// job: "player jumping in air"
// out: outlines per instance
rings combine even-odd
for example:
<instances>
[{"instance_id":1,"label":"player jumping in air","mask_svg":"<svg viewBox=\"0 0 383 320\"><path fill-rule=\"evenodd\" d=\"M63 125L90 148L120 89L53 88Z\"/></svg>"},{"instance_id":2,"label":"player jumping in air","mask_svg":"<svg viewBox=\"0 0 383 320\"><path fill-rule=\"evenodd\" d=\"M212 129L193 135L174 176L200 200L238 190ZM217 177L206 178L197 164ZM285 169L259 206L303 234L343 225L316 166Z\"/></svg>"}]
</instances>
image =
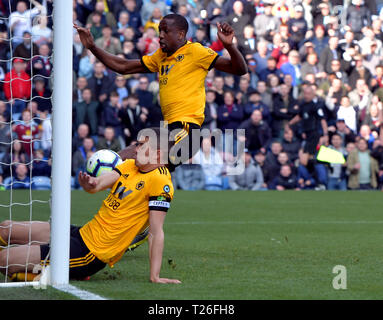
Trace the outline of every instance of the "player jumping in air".
<instances>
[{"instance_id":1,"label":"player jumping in air","mask_svg":"<svg viewBox=\"0 0 383 320\"><path fill-rule=\"evenodd\" d=\"M128 60L111 54L96 46L93 37L88 29L74 25L79 34L82 44L93 53L95 57L111 70L120 74L149 73L159 73L159 81L160 103L164 119L168 124L168 131L173 134L170 138L174 140L176 145L180 143L177 147L178 152L172 156L170 149L168 168L172 171L174 167L191 158L199 150L192 147L192 133L199 142L199 130L204 120L205 96L205 79L208 72L213 67L220 71L237 75L244 75L247 71L247 65L242 55L233 43L234 29L227 23L218 23L218 37L229 54L230 59L219 56L212 49L204 47L200 44L189 42L186 38L188 24L185 18L177 14L168 14L159 22L159 40L160 48L153 53L144 56L139 60ZM128 147L119 153L123 160L130 157L130 148ZM180 161L171 163L177 157ZM180 152L183 148L187 151ZM199 143L195 144L199 148Z\"/></svg>"},{"instance_id":2,"label":"player jumping in air","mask_svg":"<svg viewBox=\"0 0 383 320\"><path fill-rule=\"evenodd\" d=\"M119 261L136 236L149 227L149 241L150 281L156 283L180 283L179 280L160 277L164 239L163 224L173 196L174 190L169 171L163 164L168 155L169 141L165 139L160 140L162 128L152 128L149 134L142 133L138 138L138 142L132 155L133 159L127 160L110 172L95 178L85 173L79 172L79 183L87 193L95 193L103 190L110 189L109 195L103 202L98 212L93 219L81 227L71 226L70 247L69 275L71 279L83 279L101 270L108 264L112 266ZM49 242L50 227L48 222L30 222L20 223L9 221L5 221L0 224L0 239L4 246L10 238L10 244L18 244L0 251L0 271L21 280L25 277L29 280L33 280L36 265L43 264L45 259L49 263ZM27 269L28 275L23 274ZM31 241L33 245L27 245ZM42 242L47 244L37 244Z\"/></svg>"}]
</instances>

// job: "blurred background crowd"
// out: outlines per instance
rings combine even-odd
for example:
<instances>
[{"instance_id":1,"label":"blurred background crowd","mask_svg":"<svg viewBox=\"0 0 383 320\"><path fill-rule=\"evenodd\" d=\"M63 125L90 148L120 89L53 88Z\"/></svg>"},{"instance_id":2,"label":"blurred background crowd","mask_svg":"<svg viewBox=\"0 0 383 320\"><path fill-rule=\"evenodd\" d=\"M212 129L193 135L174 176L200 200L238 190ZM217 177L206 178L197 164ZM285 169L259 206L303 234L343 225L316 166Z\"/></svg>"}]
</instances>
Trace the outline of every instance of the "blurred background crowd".
<instances>
[{"instance_id":1,"label":"blurred background crowd","mask_svg":"<svg viewBox=\"0 0 383 320\"><path fill-rule=\"evenodd\" d=\"M229 150L217 150L212 139L203 138L200 150L191 162L178 167L173 175L174 185L183 190L246 190L260 190L313 189L318 190L383 189L383 113L382 109L383 93L383 1L345 0L97 0L73 0L73 19L76 24L89 28L98 46L111 53L129 59L137 59L158 49L158 24L162 17L172 12L183 15L189 23L188 39L211 48L223 56L228 55L216 35L216 23L226 21L235 29L235 43L247 61L249 72L240 78L211 69L206 78L206 104L204 128L212 130L245 129L245 171L238 175L229 175L233 155ZM37 177L35 187L49 185L51 141L52 0L16 1L0 0L0 182L18 187L29 187L32 177ZM73 28L73 135L72 164L73 188L77 188L76 174L85 167L86 161L96 150L108 148L117 151L134 142L140 129L159 125L162 118L158 93L159 87L156 74L117 75L109 70L82 46L77 32ZM343 153L346 164L332 164L316 161L315 154L321 144Z\"/></svg>"}]
</instances>

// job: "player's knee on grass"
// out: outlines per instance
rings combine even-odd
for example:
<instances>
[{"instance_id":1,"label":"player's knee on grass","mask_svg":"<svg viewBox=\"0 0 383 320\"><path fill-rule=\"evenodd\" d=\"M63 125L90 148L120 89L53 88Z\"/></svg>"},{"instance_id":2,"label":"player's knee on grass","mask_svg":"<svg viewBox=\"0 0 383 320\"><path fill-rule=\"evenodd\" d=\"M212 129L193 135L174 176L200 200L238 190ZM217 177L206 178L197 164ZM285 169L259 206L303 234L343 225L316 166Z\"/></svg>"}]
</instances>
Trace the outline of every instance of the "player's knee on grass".
<instances>
[{"instance_id":1,"label":"player's knee on grass","mask_svg":"<svg viewBox=\"0 0 383 320\"><path fill-rule=\"evenodd\" d=\"M15 273L20 272L33 272L36 266L39 266L41 257L40 250L40 246L36 245L25 245L23 246L18 246L6 249L0 252L0 270L3 274L7 273L9 277L10 276ZM25 267L27 262L27 268Z\"/></svg>"},{"instance_id":2,"label":"player's knee on grass","mask_svg":"<svg viewBox=\"0 0 383 320\"><path fill-rule=\"evenodd\" d=\"M0 249L2 249L1 247L7 246L8 244L9 233L9 229L11 222L11 220L5 220L0 223Z\"/></svg>"}]
</instances>

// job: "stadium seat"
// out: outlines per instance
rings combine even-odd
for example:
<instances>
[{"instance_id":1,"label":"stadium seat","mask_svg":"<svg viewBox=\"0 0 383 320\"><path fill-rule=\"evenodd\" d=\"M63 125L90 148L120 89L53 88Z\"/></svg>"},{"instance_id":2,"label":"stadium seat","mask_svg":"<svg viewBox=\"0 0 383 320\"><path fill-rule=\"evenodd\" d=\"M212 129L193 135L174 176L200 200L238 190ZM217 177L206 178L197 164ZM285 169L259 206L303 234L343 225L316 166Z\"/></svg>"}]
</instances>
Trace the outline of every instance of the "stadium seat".
<instances>
[{"instance_id":1,"label":"stadium seat","mask_svg":"<svg viewBox=\"0 0 383 320\"><path fill-rule=\"evenodd\" d=\"M49 177L43 176L34 176L32 180L32 189L37 190L50 190L51 188L51 180Z\"/></svg>"}]
</instances>

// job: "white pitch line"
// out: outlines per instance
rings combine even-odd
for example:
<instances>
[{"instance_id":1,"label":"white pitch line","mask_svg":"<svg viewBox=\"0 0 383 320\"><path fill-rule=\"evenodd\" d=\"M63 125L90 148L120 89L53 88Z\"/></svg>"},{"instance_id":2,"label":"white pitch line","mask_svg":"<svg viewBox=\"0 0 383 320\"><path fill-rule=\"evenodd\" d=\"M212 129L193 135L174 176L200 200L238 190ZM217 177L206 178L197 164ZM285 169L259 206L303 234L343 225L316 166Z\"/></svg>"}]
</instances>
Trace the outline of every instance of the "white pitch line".
<instances>
[{"instance_id":1,"label":"white pitch line","mask_svg":"<svg viewBox=\"0 0 383 320\"><path fill-rule=\"evenodd\" d=\"M383 224L383 220L377 221L368 221L364 220L358 221L345 221L341 220L339 221L198 221L168 222L165 224L170 225L202 225L206 224L223 225L235 225L256 224Z\"/></svg>"},{"instance_id":2,"label":"white pitch line","mask_svg":"<svg viewBox=\"0 0 383 320\"><path fill-rule=\"evenodd\" d=\"M68 284L69 285L54 285L53 288L73 295L81 299L82 300L109 300L99 295L98 295L85 290L80 289L72 285Z\"/></svg>"}]
</instances>

